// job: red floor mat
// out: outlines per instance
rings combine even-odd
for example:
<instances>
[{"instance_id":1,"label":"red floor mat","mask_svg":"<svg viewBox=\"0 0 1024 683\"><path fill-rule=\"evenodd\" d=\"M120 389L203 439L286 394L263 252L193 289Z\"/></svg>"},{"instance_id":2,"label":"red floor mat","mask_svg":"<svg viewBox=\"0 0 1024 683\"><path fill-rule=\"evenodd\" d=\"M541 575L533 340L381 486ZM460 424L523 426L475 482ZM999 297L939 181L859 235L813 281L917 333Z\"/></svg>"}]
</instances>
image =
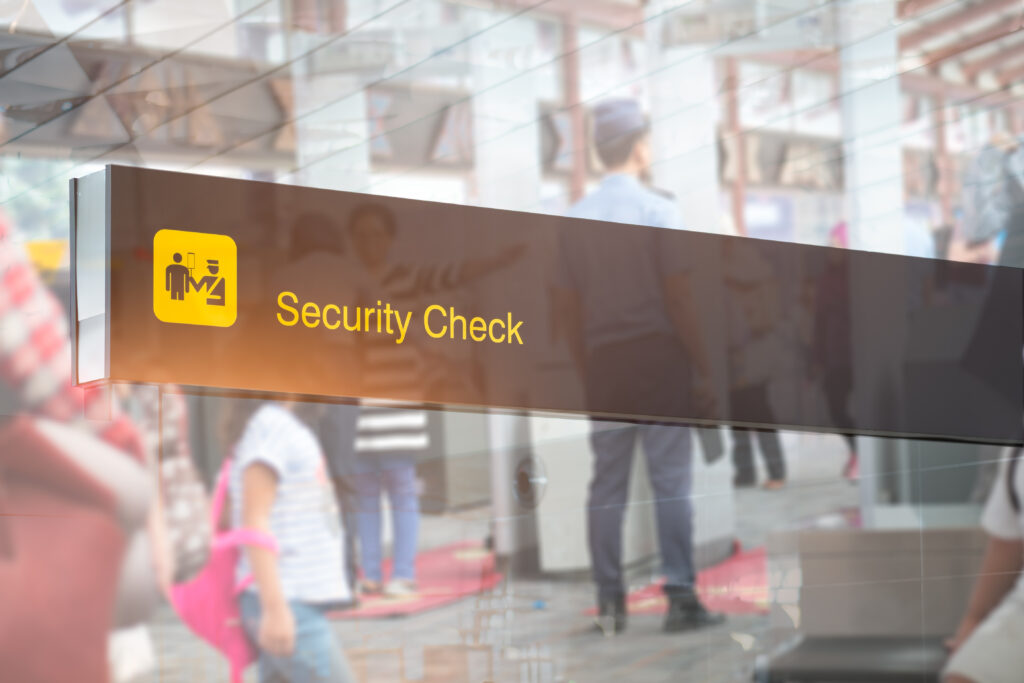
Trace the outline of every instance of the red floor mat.
<instances>
[{"instance_id":1,"label":"red floor mat","mask_svg":"<svg viewBox=\"0 0 1024 683\"><path fill-rule=\"evenodd\" d=\"M765 549L761 547L746 551L740 551L721 563L698 572L697 589L703 603L709 610L729 614L744 614L767 613L769 604ZM667 600L661 589L661 583L656 583L630 593L627 597L627 611L631 614L663 614L667 607ZM590 609L587 614L595 614L597 609Z\"/></svg>"},{"instance_id":2,"label":"red floor mat","mask_svg":"<svg viewBox=\"0 0 1024 683\"><path fill-rule=\"evenodd\" d=\"M416 558L417 594L401 598L390 598L382 596L362 596L360 607L333 613L332 617L345 619L394 617L414 614L453 603L465 597L491 589L502 581L503 575L495 571L494 555L477 542L468 541L422 552ZM385 578L390 574L390 562L386 562L384 569Z\"/></svg>"}]
</instances>

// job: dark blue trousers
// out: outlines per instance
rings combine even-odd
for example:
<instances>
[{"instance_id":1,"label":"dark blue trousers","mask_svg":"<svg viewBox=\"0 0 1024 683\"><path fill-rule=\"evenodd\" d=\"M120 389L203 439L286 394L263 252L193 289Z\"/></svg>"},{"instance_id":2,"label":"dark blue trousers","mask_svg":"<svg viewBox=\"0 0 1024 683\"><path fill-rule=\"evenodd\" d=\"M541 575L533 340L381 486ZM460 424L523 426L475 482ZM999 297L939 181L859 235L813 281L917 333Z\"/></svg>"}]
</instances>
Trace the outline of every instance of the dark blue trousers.
<instances>
[{"instance_id":1,"label":"dark blue trousers","mask_svg":"<svg viewBox=\"0 0 1024 683\"><path fill-rule=\"evenodd\" d=\"M588 538L592 562L592 572L601 599L623 593L625 589L622 568L622 524L628 500L630 474L637 443L642 445L654 500L632 501L634 505L654 505L658 538L667 592L692 590L695 578L692 547L692 509L690 499L692 476L691 430L684 425L642 423L604 423L605 429L594 429L591 435L594 463L588 503ZM597 371L587 373L588 409L607 413L613 407L641 414L649 406L676 416L686 416L690 390L687 358L678 339L665 335L653 335L594 349L588 354L587 367Z\"/></svg>"}]
</instances>

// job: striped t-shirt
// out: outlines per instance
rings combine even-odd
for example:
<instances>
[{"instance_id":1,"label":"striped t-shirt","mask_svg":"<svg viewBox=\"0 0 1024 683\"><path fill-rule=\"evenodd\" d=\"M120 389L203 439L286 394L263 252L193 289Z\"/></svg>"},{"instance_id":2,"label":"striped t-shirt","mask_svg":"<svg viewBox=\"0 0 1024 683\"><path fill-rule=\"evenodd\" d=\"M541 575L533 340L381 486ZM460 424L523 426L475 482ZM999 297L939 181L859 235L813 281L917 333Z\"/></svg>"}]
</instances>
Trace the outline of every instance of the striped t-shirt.
<instances>
[{"instance_id":1,"label":"striped t-shirt","mask_svg":"<svg viewBox=\"0 0 1024 683\"><path fill-rule=\"evenodd\" d=\"M257 410L248 423L236 448L230 483L233 525L237 528L242 527L242 474L247 467L257 463L265 465L274 471L278 479L277 493L270 514L270 530L279 545L278 566L284 595L287 599L310 603L343 602L351 599L344 571L344 541L334 491L320 446L313 432L288 410L276 403L268 403ZM241 553L237 571L239 580L252 575L246 552Z\"/></svg>"}]
</instances>

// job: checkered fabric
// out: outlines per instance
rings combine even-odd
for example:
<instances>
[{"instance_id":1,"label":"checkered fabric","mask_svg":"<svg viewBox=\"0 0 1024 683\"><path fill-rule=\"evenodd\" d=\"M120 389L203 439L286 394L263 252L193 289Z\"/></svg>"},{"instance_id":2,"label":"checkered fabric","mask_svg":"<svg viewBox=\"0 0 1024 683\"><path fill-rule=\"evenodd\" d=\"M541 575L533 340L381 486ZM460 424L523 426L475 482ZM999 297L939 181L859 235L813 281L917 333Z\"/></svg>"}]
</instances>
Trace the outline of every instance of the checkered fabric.
<instances>
[{"instance_id":1,"label":"checkered fabric","mask_svg":"<svg viewBox=\"0 0 1024 683\"><path fill-rule=\"evenodd\" d=\"M71 347L66 316L59 303L38 276L24 251L14 240L13 230L6 217L0 214L0 386L12 392L19 410L72 424L97 435L105 441L141 460L144 456L140 438L133 424L114 405L102 406L106 392L98 391L89 392L73 385L71 371Z\"/></svg>"}]
</instances>

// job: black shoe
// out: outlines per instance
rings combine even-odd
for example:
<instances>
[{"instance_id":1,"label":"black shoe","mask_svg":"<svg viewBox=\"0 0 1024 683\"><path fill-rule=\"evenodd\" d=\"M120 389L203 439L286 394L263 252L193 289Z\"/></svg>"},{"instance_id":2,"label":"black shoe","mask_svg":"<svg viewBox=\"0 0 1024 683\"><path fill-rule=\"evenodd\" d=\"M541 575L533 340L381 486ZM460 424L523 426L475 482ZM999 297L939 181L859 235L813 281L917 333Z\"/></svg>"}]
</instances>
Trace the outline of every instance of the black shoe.
<instances>
[{"instance_id":1,"label":"black shoe","mask_svg":"<svg viewBox=\"0 0 1024 683\"><path fill-rule=\"evenodd\" d=\"M678 595L669 595L669 608L663 627L665 632L673 633L699 629L719 625L725 621L724 615L710 612L704 607L693 593Z\"/></svg>"},{"instance_id":2,"label":"black shoe","mask_svg":"<svg viewBox=\"0 0 1024 683\"><path fill-rule=\"evenodd\" d=\"M598 615L595 619L595 630L606 636L617 634L625 630L627 621L627 617L624 594L610 597L599 598L598 605Z\"/></svg>"},{"instance_id":3,"label":"black shoe","mask_svg":"<svg viewBox=\"0 0 1024 683\"><path fill-rule=\"evenodd\" d=\"M733 480L733 485L735 489L746 488L750 488L755 487L757 483L756 476L752 475L743 475L741 476L735 476Z\"/></svg>"}]
</instances>

